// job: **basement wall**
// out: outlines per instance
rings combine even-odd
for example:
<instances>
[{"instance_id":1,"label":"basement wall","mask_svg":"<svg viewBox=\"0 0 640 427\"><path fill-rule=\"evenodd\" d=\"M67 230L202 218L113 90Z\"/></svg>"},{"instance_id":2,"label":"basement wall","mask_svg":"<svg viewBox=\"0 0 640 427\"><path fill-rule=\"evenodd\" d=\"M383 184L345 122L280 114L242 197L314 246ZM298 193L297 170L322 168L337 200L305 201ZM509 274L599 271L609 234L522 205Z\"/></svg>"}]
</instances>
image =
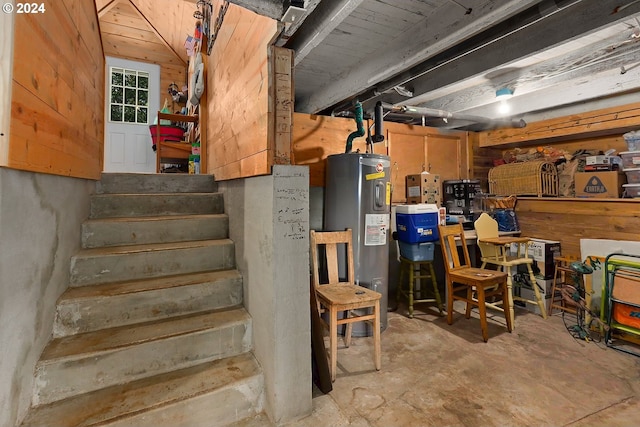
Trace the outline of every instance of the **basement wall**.
<instances>
[{"instance_id":1,"label":"basement wall","mask_svg":"<svg viewBox=\"0 0 640 427\"><path fill-rule=\"evenodd\" d=\"M0 422L0 426L15 426L25 416L30 404L34 377L34 369L41 353L51 336L56 301L69 284L70 259L80 248L81 223L89 216L89 195L95 191L95 181L0 168L0 326Z\"/></svg>"},{"instance_id":2,"label":"basement wall","mask_svg":"<svg viewBox=\"0 0 640 427\"><path fill-rule=\"evenodd\" d=\"M219 182L219 189L224 195L226 212L229 216L230 237L235 243L237 267L243 276L244 306L252 316L254 354L264 370L266 411L273 422L282 423L300 418L311 413L312 408L310 312L309 221L309 171L307 166L295 166L275 165L271 175Z\"/></svg>"},{"instance_id":3,"label":"basement wall","mask_svg":"<svg viewBox=\"0 0 640 427\"><path fill-rule=\"evenodd\" d=\"M20 423L30 405L35 365L51 335L56 300L68 286L70 257L80 249L81 222L89 216L89 197L102 170L104 113L104 59L94 1L61 0L46 3L46 12L39 14L1 14L0 20L0 325L0 426L14 426Z\"/></svg>"}]
</instances>

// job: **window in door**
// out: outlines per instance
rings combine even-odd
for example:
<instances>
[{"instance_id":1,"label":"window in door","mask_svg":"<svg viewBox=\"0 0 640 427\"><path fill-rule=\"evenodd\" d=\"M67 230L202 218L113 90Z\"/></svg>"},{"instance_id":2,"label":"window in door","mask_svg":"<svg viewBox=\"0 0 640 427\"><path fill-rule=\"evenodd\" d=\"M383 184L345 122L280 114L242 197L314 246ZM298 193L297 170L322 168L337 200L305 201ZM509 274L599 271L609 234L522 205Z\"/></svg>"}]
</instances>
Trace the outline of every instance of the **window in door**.
<instances>
[{"instance_id":1,"label":"window in door","mask_svg":"<svg viewBox=\"0 0 640 427\"><path fill-rule=\"evenodd\" d=\"M114 67L110 67L109 121L116 122L148 125L149 96L149 73L142 71Z\"/></svg>"}]
</instances>

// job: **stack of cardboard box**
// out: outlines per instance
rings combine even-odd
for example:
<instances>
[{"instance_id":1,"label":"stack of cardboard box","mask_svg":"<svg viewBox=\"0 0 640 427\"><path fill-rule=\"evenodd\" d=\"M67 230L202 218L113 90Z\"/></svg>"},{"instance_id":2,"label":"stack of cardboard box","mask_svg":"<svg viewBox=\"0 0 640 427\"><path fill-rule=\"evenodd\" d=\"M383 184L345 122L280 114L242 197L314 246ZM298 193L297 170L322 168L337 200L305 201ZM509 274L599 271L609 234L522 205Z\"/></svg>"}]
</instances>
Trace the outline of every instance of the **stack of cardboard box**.
<instances>
[{"instance_id":1,"label":"stack of cardboard box","mask_svg":"<svg viewBox=\"0 0 640 427\"><path fill-rule=\"evenodd\" d=\"M626 177L622 170L622 159L618 156L599 155L595 156L587 156L586 161L585 172L577 172L575 175L575 193L576 197L598 198L619 198L623 190L623 186L626 182Z\"/></svg>"},{"instance_id":2,"label":"stack of cardboard box","mask_svg":"<svg viewBox=\"0 0 640 427\"><path fill-rule=\"evenodd\" d=\"M435 204L438 206L442 206L442 196L441 192L442 186L440 176L424 172L420 174L406 175L406 194L407 204Z\"/></svg>"}]
</instances>

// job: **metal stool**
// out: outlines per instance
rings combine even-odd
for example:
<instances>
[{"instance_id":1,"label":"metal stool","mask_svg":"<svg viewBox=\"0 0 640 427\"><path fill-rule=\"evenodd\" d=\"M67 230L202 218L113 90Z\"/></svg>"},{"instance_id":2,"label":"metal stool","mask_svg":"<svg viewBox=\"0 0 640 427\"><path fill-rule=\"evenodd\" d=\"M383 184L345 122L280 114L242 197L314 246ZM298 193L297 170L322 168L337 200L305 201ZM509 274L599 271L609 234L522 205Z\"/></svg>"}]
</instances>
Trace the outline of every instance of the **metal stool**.
<instances>
[{"instance_id":1,"label":"metal stool","mask_svg":"<svg viewBox=\"0 0 640 427\"><path fill-rule=\"evenodd\" d=\"M440 315L443 315L443 308L437 284L436 276L433 266L432 261L414 261L400 256L400 269L399 282L397 288L397 298L399 301L401 294L405 295L408 299L409 304L408 308L409 314L409 318L413 318L413 306L415 303L428 302L436 302ZM415 298L418 292L422 297L426 292L426 281L420 284L420 290L414 289L414 282L420 279L427 279L431 281L435 298ZM408 272L408 290L403 289L403 280L406 269Z\"/></svg>"}]
</instances>

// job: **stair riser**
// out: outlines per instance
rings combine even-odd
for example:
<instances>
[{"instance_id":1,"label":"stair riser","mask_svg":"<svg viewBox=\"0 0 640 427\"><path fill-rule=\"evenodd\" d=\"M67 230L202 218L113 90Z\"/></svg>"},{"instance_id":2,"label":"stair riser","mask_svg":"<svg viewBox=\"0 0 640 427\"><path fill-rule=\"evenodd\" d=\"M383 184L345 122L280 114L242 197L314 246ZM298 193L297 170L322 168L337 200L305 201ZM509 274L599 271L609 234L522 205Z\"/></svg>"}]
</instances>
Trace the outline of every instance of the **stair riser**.
<instances>
[{"instance_id":1,"label":"stair riser","mask_svg":"<svg viewBox=\"0 0 640 427\"><path fill-rule=\"evenodd\" d=\"M203 214L220 214L224 212L222 193L200 193L196 194L129 194L95 195L91 197L90 218L113 218L147 216L176 215Z\"/></svg>"},{"instance_id":2,"label":"stair riser","mask_svg":"<svg viewBox=\"0 0 640 427\"><path fill-rule=\"evenodd\" d=\"M97 193L124 193L128 194L137 193L169 193L190 192L201 193L217 191L217 184L212 175L189 175L167 174L150 174L146 175L138 174L103 173L97 187Z\"/></svg>"},{"instance_id":3,"label":"stair riser","mask_svg":"<svg viewBox=\"0 0 640 427\"><path fill-rule=\"evenodd\" d=\"M82 227L82 244L84 248L138 244L163 243L199 240L220 239L228 237L228 218L225 214L217 216L180 219L145 220L117 221L93 221L84 223Z\"/></svg>"},{"instance_id":4,"label":"stair riser","mask_svg":"<svg viewBox=\"0 0 640 427\"><path fill-rule=\"evenodd\" d=\"M251 325L249 320L241 323L228 324L223 327L195 332L110 350L106 352L87 353L74 359L65 358L41 362L37 365L33 401L35 406L49 403L110 386L196 365L200 363L237 355L251 350Z\"/></svg>"},{"instance_id":5,"label":"stair riser","mask_svg":"<svg viewBox=\"0 0 640 427\"><path fill-rule=\"evenodd\" d=\"M197 246L190 248L137 252L90 257L76 256L71 259L71 269L70 286L80 286L157 277L168 275L185 274L211 270L223 270L235 267L235 257L233 243L207 246Z\"/></svg>"},{"instance_id":6,"label":"stair riser","mask_svg":"<svg viewBox=\"0 0 640 427\"><path fill-rule=\"evenodd\" d=\"M242 303L242 280L240 276L233 279L229 279L161 289L154 289L136 293L61 301L58 305L54 329L54 338L80 333L162 319L177 315L183 315L235 306Z\"/></svg>"},{"instance_id":7,"label":"stair riser","mask_svg":"<svg viewBox=\"0 0 640 427\"><path fill-rule=\"evenodd\" d=\"M264 383L262 375L255 375L228 387L172 404L159 407L150 411L105 423L104 426L115 427L128 427L132 426L143 427L173 426L208 427L215 425L227 425L258 414L263 410L264 402Z\"/></svg>"}]
</instances>

